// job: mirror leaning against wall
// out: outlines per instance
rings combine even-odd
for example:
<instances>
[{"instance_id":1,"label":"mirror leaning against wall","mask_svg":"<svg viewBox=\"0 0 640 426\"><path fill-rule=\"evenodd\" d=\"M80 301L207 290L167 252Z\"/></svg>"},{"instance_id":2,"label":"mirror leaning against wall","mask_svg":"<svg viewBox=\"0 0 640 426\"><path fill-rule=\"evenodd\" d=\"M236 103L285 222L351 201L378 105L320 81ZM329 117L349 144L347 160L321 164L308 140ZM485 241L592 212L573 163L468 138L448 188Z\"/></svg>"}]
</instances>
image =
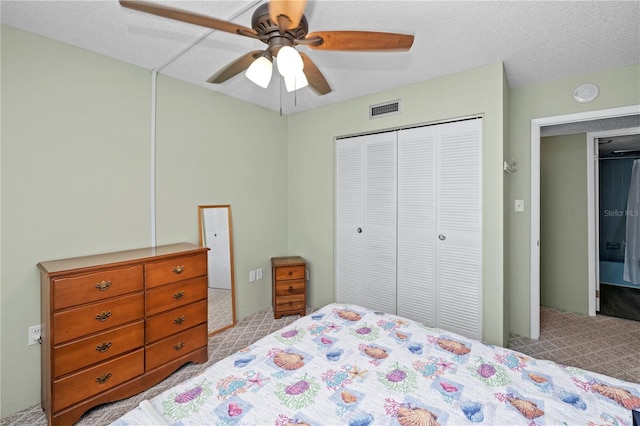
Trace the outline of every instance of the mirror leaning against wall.
<instances>
[{"instance_id":1,"label":"mirror leaning against wall","mask_svg":"<svg viewBox=\"0 0 640 426\"><path fill-rule=\"evenodd\" d=\"M232 232L231 205L200 205L198 209L200 245L209 248L208 255L208 331L210 336L230 328L236 324L235 310L234 277L233 243Z\"/></svg>"}]
</instances>

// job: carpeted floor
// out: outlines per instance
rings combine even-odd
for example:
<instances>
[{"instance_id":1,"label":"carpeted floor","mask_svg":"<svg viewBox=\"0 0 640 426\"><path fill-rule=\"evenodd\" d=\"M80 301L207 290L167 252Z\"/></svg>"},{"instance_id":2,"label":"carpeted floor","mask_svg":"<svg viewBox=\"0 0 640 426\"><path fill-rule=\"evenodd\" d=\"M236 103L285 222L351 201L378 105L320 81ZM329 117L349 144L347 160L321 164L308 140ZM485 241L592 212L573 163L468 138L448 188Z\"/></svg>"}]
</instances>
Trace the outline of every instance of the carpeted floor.
<instances>
[{"instance_id":1,"label":"carpeted floor","mask_svg":"<svg viewBox=\"0 0 640 426\"><path fill-rule=\"evenodd\" d=\"M553 309L541 307L541 332L539 341L511 334L508 347L539 359L546 359L615 377L632 382L640 383L640 322L619 318L598 315L593 317L558 311Z\"/></svg>"},{"instance_id":2,"label":"carpeted floor","mask_svg":"<svg viewBox=\"0 0 640 426\"><path fill-rule=\"evenodd\" d=\"M640 382L640 322L604 316L592 317L560 312L552 309L541 307L541 335L539 340L533 340L520 336L512 335L509 341L510 348L539 359L547 359L635 382ZM77 425L103 425L108 424L135 407L143 400L151 398L168 388L192 376L196 375L215 362L251 344L262 337L287 325L299 318L298 316L284 317L275 321L271 308L268 308L238 322L236 327L209 338L209 361L205 364L187 364L162 382L150 389L131 398L97 407L87 412ZM0 420L0 426L44 425L48 424L39 404Z\"/></svg>"}]
</instances>

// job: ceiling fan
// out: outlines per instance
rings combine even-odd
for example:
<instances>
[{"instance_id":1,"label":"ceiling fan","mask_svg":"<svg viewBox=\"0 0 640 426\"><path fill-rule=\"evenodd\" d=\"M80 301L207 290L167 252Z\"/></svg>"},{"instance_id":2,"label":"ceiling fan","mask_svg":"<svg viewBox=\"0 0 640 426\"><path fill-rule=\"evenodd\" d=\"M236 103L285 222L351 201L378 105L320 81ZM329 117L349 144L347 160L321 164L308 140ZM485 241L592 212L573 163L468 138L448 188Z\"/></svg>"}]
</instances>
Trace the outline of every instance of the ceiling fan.
<instances>
[{"instance_id":1,"label":"ceiling fan","mask_svg":"<svg viewBox=\"0 0 640 426\"><path fill-rule=\"evenodd\" d=\"M340 51L408 51L413 44L414 36L405 34L364 31L324 31L308 33L308 23L304 13L307 0L272 0L259 6L253 14L251 28L211 17L144 1L120 0L120 4L124 7L151 14L188 23L260 40L268 46L265 50L257 50L246 53L217 72L208 79L209 83L222 83L244 71L248 79L266 89L271 79L274 57L279 72L284 78L287 90L292 91L309 85L317 94L323 95L332 91L322 73L306 54L297 52L295 45L304 45L312 49Z\"/></svg>"}]
</instances>

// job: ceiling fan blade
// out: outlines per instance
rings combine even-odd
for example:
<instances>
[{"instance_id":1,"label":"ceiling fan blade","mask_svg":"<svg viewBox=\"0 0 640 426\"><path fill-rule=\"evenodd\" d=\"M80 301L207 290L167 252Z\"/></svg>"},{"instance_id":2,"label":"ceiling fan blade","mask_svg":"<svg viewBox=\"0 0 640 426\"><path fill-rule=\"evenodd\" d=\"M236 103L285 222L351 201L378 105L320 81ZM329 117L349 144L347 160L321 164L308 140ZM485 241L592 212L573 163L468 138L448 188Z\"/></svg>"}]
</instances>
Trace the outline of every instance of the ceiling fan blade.
<instances>
[{"instance_id":1,"label":"ceiling fan blade","mask_svg":"<svg viewBox=\"0 0 640 426\"><path fill-rule=\"evenodd\" d=\"M328 50L355 51L406 51L410 49L413 43L414 36L410 35L394 33L359 31L325 31L323 32L316 32L308 34L301 44L308 45L311 49Z\"/></svg>"},{"instance_id":2,"label":"ceiling fan blade","mask_svg":"<svg viewBox=\"0 0 640 426\"><path fill-rule=\"evenodd\" d=\"M319 95L324 95L331 92L331 88L326 80L320 71L314 63L310 59L306 54L300 52L300 56L302 57L304 65L304 73L306 77L310 87Z\"/></svg>"},{"instance_id":3,"label":"ceiling fan blade","mask_svg":"<svg viewBox=\"0 0 640 426\"><path fill-rule=\"evenodd\" d=\"M214 83L218 84L224 82L249 68L255 59L259 58L263 53L263 51L255 50L240 57L226 66L210 77L207 81L209 83Z\"/></svg>"},{"instance_id":4,"label":"ceiling fan blade","mask_svg":"<svg viewBox=\"0 0 640 426\"><path fill-rule=\"evenodd\" d=\"M306 5L306 0L271 0L269 4L269 14L270 18L273 22L278 24L283 33L283 29L292 29L297 27L304 13Z\"/></svg>"},{"instance_id":5,"label":"ceiling fan blade","mask_svg":"<svg viewBox=\"0 0 640 426\"><path fill-rule=\"evenodd\" d=\"M250 28L235 24L231 22L218 19L203 15L144 1L120 0L119 2L123 7L155 15L171 19L217 30L251 37L258 38L256 31Z\"/></svg>"}]
</instances>

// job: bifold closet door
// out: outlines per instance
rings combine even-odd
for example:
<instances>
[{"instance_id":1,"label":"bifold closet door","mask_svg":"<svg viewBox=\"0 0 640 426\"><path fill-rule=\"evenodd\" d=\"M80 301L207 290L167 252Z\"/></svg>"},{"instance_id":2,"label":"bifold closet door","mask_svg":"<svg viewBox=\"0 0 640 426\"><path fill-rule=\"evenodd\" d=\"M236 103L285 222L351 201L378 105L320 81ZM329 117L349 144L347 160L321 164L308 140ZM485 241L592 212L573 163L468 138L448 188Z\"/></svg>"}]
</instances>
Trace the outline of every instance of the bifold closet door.
<instances>
[{"instance_id":1,"label":"bifold closet door","mask_svg":"<svg viewBox=\"0 0 640 426\"><path fill-rule=\"evenodd\" d=\"M338 140L336 144L336 205L336 263L337 301L341 303L355 303L369 308L395 313L396 307L396 207L397 203L396 154L396 132L390 132Z\"/></svg>"},{"instance_id":2,"label":"bifold closet door","mask_svg":"<svg viewBox=\"0 0 640 426\"><path fill-rule=\"evenodd\" d=\"M436 295L436 243L437 239L436 196L436 157L437 125L398 131L398 225L397 258L397 314L432 326L436 325L437 304Z\"/></svg>"},{"instance_id":3,"label":"bifold closet door","mask_svg":"<svg viewBox=\"0 0 640 426\"><path fill-rule=\"evenodd\" d=\"M470 337L482 339L481 248L481 163L482 119L474 119L398 131L398 255L397 314Z\"/></svg>"},{"instance_id":4,"label":"bifold closet door","mask_svg":"<svg viewBox=\"0 0 640 426\"><path fill-rule=\"evenodd\" d=\"M456 332L466 336L478 339L482 338L482 176L481 168L482 160L482 119L475 119L459 122L449 123L438 126L438 167L437 182L438 252L437 260L438 288L438 327Z\"/></svg>"}]
</instances>

